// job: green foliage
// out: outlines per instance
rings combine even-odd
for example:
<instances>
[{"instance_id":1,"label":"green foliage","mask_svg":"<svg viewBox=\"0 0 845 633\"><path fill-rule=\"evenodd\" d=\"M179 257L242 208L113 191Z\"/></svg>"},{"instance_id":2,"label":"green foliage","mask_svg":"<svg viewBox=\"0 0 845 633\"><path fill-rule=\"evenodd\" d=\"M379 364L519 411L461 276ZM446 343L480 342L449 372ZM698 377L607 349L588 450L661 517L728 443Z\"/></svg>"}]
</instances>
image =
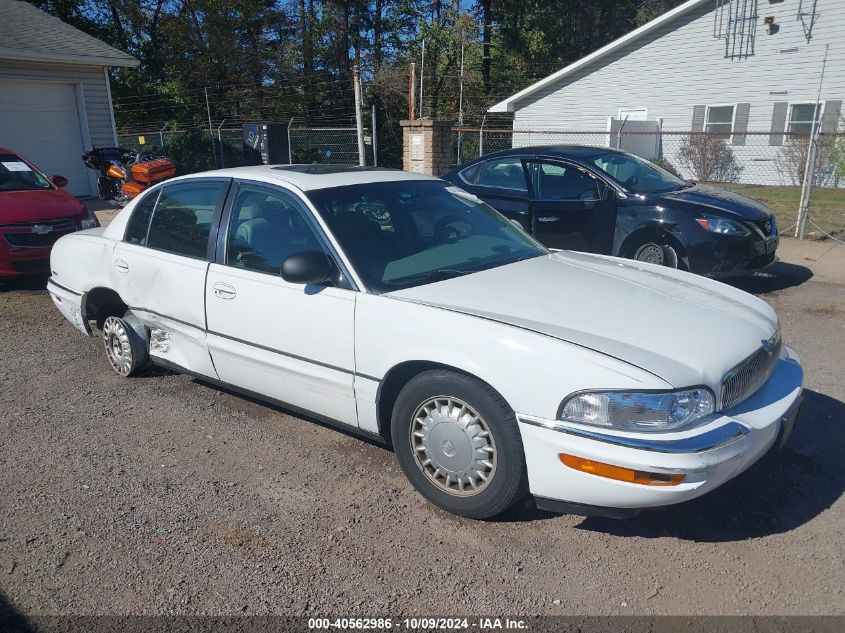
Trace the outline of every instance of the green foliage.
<instances>
[{"instance_id":1,"label":"green foliage","mask_svg":"<svg viewBox=\"0 0 845 633\"><path fill-rule=\"evenodd\" d=\"M651 162L661 168L677 177L681 178L681 175L672 163L668 160L662 157L657 157L659 158L652 159Z\"/></svg>"}]
</instances>

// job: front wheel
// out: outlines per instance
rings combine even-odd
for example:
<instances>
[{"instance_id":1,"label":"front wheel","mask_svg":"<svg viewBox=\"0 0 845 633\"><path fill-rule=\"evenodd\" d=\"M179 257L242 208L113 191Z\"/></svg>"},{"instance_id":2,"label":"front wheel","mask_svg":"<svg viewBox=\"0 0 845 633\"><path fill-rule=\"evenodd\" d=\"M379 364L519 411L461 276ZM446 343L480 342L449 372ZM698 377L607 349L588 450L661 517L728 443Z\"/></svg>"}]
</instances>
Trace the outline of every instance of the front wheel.
<instances>
[{"instance_id":1,"label":"front wheel","mask_svg":"<svg viewBox=\"0 0 845 633\"><path fill-rule=\"evenodd\" d=\"M394 407L391 428L395 453L402 470L417 490L431 502L452 513L470 518L483 519L490 518L507 510L528 493L528 484L523 447L514 413L500 395L488 385L477 379L446 370L432 370L418 375L401 390Z\"/></svg>"},{"instance_id":2,"label":"front wheel","mask_svg":"<svg viewBox=\"0 0 845 633\"><path fill-rule=\"evenodd\" d=\"M664 243L659 243L652 241L646 241L634 250L633 259L647 263L665 266L671 268L677 268L679 261L678 252L671 246Z\"/></svg>"}]
</instances>

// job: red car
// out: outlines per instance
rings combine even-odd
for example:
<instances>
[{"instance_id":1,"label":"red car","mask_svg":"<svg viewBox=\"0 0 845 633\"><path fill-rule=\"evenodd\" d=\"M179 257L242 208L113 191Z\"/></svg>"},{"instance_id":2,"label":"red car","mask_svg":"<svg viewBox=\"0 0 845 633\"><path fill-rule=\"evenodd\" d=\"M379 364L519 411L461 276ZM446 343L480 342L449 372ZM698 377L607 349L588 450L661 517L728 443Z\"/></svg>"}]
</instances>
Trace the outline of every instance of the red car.
<instances>
[{"instance_id":1,"label":"red car","mask_svg":"<svg viewBox=\"0 0 845 633\"><path fill-rule=\"evenodd\" d=\"M0 278L49 271L49 260L51 247L63 235L79 230L99 226L96 216L76 198L62 189L69 181L60 175L48 178L31 163L13 151L0 147Z\"/></svg>"}]
</instances>

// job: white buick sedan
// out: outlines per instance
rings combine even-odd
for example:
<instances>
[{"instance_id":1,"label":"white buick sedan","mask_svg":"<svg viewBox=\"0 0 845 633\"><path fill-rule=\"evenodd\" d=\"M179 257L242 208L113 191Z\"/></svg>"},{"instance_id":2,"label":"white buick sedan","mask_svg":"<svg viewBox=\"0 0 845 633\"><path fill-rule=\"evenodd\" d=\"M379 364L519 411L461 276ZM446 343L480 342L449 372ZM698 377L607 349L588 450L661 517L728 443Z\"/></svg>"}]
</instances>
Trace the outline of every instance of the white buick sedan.
<instances>
[{"instance_id":1,"label":"white buick sedan","mask_svg":"<svg viewBox=\"0 0 845 633\"><path fill-rule=\"evenodd\" d=\"M107 359L117 374L130 377L151 363L183 372L393 444L397 461L415 488L434 504L459 515L485 519L503 512L530 493L539 507L556 511L619 516L700 496L739 474L789 435L800 404L803 372L795 353L782 344L776 315L764 301L718 282L645 263L573 252L551 252L476 198L436 178L383 169L311 165L226 169L165 181L130 203L109 226L62 237L53 248L48 289L59 311L83 333L102 335Z\"/></svg>"}]
</instances>

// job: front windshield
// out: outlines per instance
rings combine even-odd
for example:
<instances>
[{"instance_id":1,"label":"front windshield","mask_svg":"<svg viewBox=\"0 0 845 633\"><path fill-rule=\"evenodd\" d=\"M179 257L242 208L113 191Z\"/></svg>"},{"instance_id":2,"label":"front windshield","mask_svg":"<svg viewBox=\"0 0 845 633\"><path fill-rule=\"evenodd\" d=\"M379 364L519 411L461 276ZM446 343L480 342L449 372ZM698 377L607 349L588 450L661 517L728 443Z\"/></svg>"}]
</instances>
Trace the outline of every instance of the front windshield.
<instances>
[{"instance_id":1,"label":"front windshield","mask_svg":"<svg viewBox=\"0 0 845 633\"><path fill-rule=\"evenodd\" d=\"M496 211L460 189L438 181L405 180L347 186L311 191L307 194L368 287L375 292L388 292L454 277L546 254L542 246Z\"/></svg>"},{"instance_id":2,"label":"front windshield","mask_svg":"<svg viewBox=\"0 0 845 633\"><path fill-rule=\"evenodd\" d=\"M33 170L30 166L14 154L0 154L0 192L7 191L19 191L49 189L52 188L48 180L38 172Z\"/></svg>"},{"instance_id":3,"label":"front windshield","mask_svg":"<svg viewBox=\"0 0 845 633\"><path fill-rule=\"evenodd\" d=\"M656 165L632 155L613 152L591 157L592 162L600 169L612 177L626 188L637 193L650 193L676 190L684 185L684 181Z\"/></svg>"}]
</instances>

